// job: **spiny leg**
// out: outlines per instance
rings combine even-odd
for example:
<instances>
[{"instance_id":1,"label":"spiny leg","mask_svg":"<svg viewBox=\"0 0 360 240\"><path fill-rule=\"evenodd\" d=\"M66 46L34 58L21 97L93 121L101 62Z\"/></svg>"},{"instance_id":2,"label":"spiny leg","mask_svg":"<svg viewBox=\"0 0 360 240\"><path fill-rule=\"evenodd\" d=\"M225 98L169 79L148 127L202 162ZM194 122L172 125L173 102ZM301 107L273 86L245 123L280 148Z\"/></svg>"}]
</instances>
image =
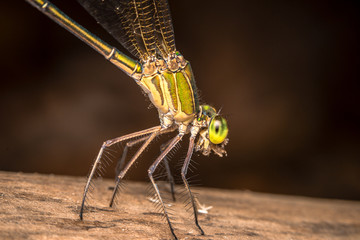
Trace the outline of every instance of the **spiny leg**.
<instances>
[{"instance_id":1,"label":"spiny leg","mask_svg":"<svg viewBox=\"0 0 360 240\"><path fill-rule=\"evenodd\" d=\"M190 189L190 187L186 178L186 176L188 168L191 158L193 152L194 146L195 137L191 136L190 139L188 151L182 168L181 171L182 180L183 180L185 187L189 194L191 203L193 208L195 224L199 229L201 233L201 235L204 235L204 232L200 226L198 222L198 216L197 207L195 203L195 199Z\"/></svg>"},{"instance_id":2,"label":"spiny leg","mask_svg":"<svg viewBox=\"0 0 360 240\"><path fill-rule=\"evenodd\" d=\"M115 185L112 196L110 201L109 206L112 207L115 199L115 197L118 191L120 183L119 175L125 163L126 155L127 157L128 148L129 148L146 140L151 136L146 136L142 137L139 139L134 140L126 143L126 145L123 151L123 153L121 158L117 164L116 169L116 178Z\"/></svg>"},{"instance_id":3,"label":"spiny leg","mask_svg":"<svg viewBox=\"0 0 360 240\"><path fill-rule=\"evenodd\" d=\"M167 174L168 179L170 186L170 187L172 198L174 202L176 201L175 194L175 184L174 177L172 175L167 156L165 156L163 160ZM171 142L172 141L170 141L166 143L161 145L160 148L160 152L162 153Z\"/></svg>"},{"instance_id":4,"label":"spiny leg","mask_svg":"<svg viewBox=\"0 0 360 240\"><path fill-rule=\"evenodd\" d=\"M132 165L140 155L147 147L152 141L156 136L158 133L159 132L155 132L153 133L152 133L138 150L126 166L120 173L117 177L116 184L116 185L113 192L110 203L110 207L112 207L115 199L116 194L118 190L120 182Z\"/></svg>"},{"instance_id":5,"label":"spiny leg","mask_svg":"<svg viewBox=\"0 0 360 240\"><path fill-rule=\"evenodd\" d=\"M175 236L174 230L171 223L165 206L160 194L160 192L156 183L153 177L153 173L154 173L159 164L164 158L178 142L182 139L183 135L184 134L180 133L177 136L172 139L170 143L150 167L148 170L148 175L157 195L158 199L161 204L163 211L169 226L171 232L175 239L177 239L176 234Z\"/></svg>"},{"instance_id":6,"label":"spiny leg","mask_svg":"<svg viewBox=\"0 0 360 240\"><path fill-rule=\"evenodd\" d=\"M146 141L138 150L123 170L117 174L116 180L116 184L111 198L109 206L112 207L114 203L115 198L119 188L120 182L132 165L140 155L147 147L156 136L174 131L177 127L171 127L169 128L162 128L159 132L155 132L150 135L142 137L141 138L127 143L121 160L120 161L125 161L126 156L128 148L146 140ZM120 163L121 166L125 163Z\"/></svg>"},{"instance_id":7,"label":"spiny leg","mask_svg":"<svg viewBox=\"0 0 360 240\"><path fill-rule=\"evenodd\" d=\"M118 175L119 175L125 164L126 157L128 152L128 149L146 140L149 136L148 135L143 137L142 137L138 139L127 142L125 146L123 151L122 156L118 162L116 168L115 175L116 173L116 179Z\"/></svg>"},{"instance_id":8,"label":"spiny leg","mask_svg":"<svg viewBox=\"0 0 360 240\"><path fill-rule=\"evenodd\" d=\"M145 135L152 133L157 132L161 129L161 126L157 126L152 128L151 128L137 132L120 137L110 140L105 141L102 146L96 158L86 184L85 187L81 206L80 213L79 215L81 220L83 219L83 214L86 197L87 194L91 183L92 179L93 178L97 168L100 163L105 149L113 145L114 144L119 143L126 140Z\"/></svg>"},{"instance_id":9,"label":"spiny leg","mask_svg":"<svg viewBox=\"0 0 360 240\"><path fill-rule=\"evenodd\" d=\"M123 169L128 151L128 149L146 140L149 136L143 136L143 137L131 141L126 143L122 156L118 162L116 168L116 175L117 177L120 173L121 169ZM163 130L159 133L161 134L165 134L173 131L177 128L175 127L169 127L171 128L161 129ZM166 146L171 142L169 141L168 143L164 144L161 145L160 150L162 152Z\"/></svg>"}]
</instances>

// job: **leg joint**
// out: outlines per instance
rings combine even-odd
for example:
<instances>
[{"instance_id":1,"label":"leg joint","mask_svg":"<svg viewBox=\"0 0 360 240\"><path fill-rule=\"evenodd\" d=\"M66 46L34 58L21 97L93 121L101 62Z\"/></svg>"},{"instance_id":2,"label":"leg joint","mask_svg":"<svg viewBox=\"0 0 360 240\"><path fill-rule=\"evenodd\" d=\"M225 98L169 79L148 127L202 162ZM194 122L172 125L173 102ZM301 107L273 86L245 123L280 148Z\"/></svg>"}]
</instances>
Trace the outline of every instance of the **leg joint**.
<instances>
[{"instance_id":1,"label":"leg joint","mask_svg":"<svg viewBox=\"0 0 360 240\"><path fill-rule=\"evenodd\" d=\"M155 168L152 166L148 169L148 176L151 177L153 173Z\"/></svg>"}]
</instances>

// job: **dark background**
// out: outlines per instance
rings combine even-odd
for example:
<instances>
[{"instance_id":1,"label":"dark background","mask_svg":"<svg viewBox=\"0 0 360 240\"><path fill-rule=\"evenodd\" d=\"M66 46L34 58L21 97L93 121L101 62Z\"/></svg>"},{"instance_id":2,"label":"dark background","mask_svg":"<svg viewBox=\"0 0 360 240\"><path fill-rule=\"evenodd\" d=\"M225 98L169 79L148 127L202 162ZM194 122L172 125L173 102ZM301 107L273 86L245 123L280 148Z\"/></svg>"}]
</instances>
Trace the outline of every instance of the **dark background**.
<instances>
[{"instance_id":1,"label":"dark background","mask_svg":"<svg viewBox=\"0 0 360 240\"><path fill-rule=\"evenodd\" d=\"M359 6L353 1L212 1L170 0L178 50L191 62L203 102L222 108L222 113L227 117L230 130L227 158L194 156L203 186L242 189L265 192L322 197L360 200L360 170L359 57ZM86 176L103 141L112 138L157 125L158 121L156 108L148 108L149 104L134 81L111 64L93 50L24 1L2 1L0 11L1 39L1 75L0 170L36 172ZM75 1L64 1L54 0L53 3L78 22L111 44L124 51ZM129 179L140 180L147 179L146 169L159 152L159 140L143 156L138 165L129 172ZM181 149L171 162L175 165L185 156L187 141L183 141ZM114 169L109 169L107 177L114 177Z\"/></svg>"}]
</instances>

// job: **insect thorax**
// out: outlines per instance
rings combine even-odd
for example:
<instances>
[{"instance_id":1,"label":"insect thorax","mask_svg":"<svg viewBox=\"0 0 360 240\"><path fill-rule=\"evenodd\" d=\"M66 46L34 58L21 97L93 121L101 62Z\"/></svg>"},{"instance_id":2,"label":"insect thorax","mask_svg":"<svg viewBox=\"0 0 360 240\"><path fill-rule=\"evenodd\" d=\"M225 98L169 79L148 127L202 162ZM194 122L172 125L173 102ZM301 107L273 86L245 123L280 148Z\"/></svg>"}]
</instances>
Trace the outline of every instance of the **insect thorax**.
<instances>
[{"instance_id":1,"label":"insect thorax","mask_svg":"<svg viewBox=\"0 0 360 240\"><path fill-rule=\"evenodd\" d=\"M159 111L160 116L166 116L168 120L187 125L193 120L198 112L199 107L196 87L194 78L190 63L183 58L181 54L174 54L167 59L150 59L142 64L142 75L138 83L148 95L150 100Z\"/></svg>"}]
</instances>

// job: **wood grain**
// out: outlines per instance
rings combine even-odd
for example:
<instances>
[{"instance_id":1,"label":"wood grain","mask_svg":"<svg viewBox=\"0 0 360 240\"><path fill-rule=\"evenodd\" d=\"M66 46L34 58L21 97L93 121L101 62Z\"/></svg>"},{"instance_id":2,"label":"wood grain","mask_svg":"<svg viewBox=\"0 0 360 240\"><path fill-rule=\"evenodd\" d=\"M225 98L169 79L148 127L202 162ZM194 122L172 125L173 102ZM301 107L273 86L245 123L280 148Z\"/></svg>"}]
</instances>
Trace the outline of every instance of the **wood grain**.
<instances>
[{"instance_id":1,"label":"wood grain","mask_svg":"<svg viewBox=\"0 0 360 240\"><path fill-rule=\"evenodd\" d=\"M171 239L171 235L163 218L156 211L154 205L146 196L147 183L129 182L119 198L116 209L107 206L112 194L113 180L102 180L98 182L84 217L84 221L79 220L78 214L85 178L77 177L16 173L8 172L0 172L0 239L155 239ZM201 236L195 227L181 200L171 204L175 218L175 231L180 239L308 239L360 239L360 202L322 199L256 193L248 191L237 191L203 188L197 188L200 202L208 206L213 206L207 214L200 214L199 219L206 235Z\"/></svg>"}]
</instances>

